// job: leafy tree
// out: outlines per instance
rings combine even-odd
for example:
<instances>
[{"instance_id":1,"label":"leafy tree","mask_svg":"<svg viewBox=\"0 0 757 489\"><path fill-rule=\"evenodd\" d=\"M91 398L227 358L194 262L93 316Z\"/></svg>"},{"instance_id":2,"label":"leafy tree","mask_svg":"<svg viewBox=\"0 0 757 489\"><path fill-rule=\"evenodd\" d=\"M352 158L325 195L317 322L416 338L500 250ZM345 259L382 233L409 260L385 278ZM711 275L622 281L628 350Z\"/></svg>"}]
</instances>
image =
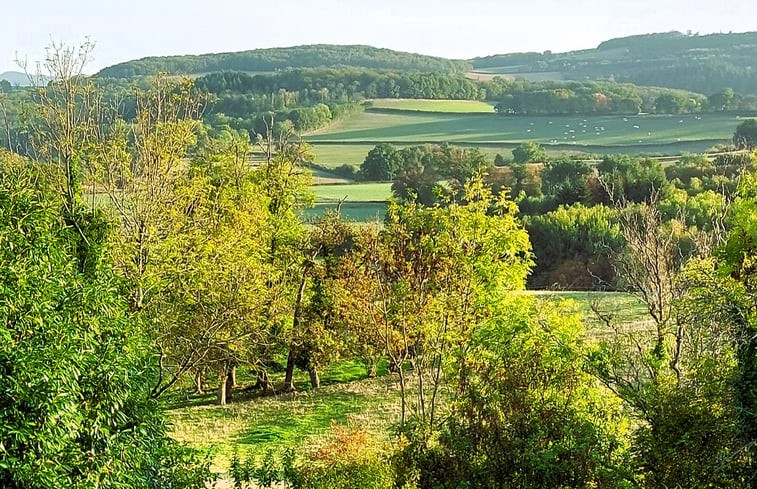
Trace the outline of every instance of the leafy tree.
<instances>
[{"instance_id":1,"label":"leafy tree","mask_svg":"<svg viewBox=\"0 0 757 489\"><path fill-rule=\"evenodd\" d=\"M757 119L747 119L738 125L733 137L733 142L738 148L751 150L757 147Z\"/></svg>"},{"instance_id":2,"label":"leafy tree","mask_svg":"<svg viewBox=\"0 0 757 489\"><path fill-rule=\"evenodd\" d=\"M609 389L597 385L592 377L582 370L582 355L587 351L579 318L560 308L541 303L530 296L501 294L490 296L492 315L475 328L463 354L456 360L455 379L458 391L451 415L433 444L425 445L414 440L401 453L400 477L415 473L420 488L498 487L543 488L624 487L629 482L627 445L624 440L625 430L621 407Z\"/></svg>"},{"instance_id":3,"label":"leafy tree","mask_svg":"<svg viewBox=\"0 0 757 489\"><path fill-rule=\"evenodd\" d=\"M546 154L542 147L536 142L527 142L519 145L514 149L512 151L515 163L545 162L547 158Z\"/></svg>"},{"instance_id":4,"label":"leafy tree","mask_svg":"<svg viewBox=\"0 0 757 489\"><path fill-rule=\"evenodd\" d=\"M527 237L515 219L515 206L504 200L496 202L480 180L473 180L467 184L463 204L454 203L444 207L426 208L414 202L390 205L384 229L358 245L356 271L347 289L360 296L353 298L369 315L369 335L379 338L392 369L398 373L401 396L401 425L405 423L409 411L421 426L434 426L439 420L438 402L445 375L456 355L464 348L474 329L487 314L489 297L502 291L522 288L530 262ZM409 403L409 383L415 381L415 400ZM405 365L412 361L414 375L405 374Z\"/></svg>"},{"instance_id":5,"label":"leafy tree","mask_svg":"<svg viewBox=\"0 0 757 489\"><path fill-rule=\"evenodd\" d=\"M401 169L401 160L394 146L387 143L383 143L376 146L369 152L361 166L360 170L362 179L370 181L388 181L393 179Z\"/></svg>"},{"instance_id":6,"label":"leafy tree","mask_svg":"<svg viewBox=\"0 0 757 489\"><path fill-rule=\"evenodd\" d=\"M0 154L0 332L0 450L0 485L9 488L162 488L201 487L209 477L207 466L172 443L167 437L159 406L149 395L157 376L147 327L131 314L105 252L111 228L100 212L76 212L76 227L69 223L62 197L54 189L59 182L45 178L39 167L4 153ZM88 248L82 253L82 239Z\"/></svg>"},{"instance_id":7,"label":"leafy tree","mask_svg":"<svg viewBox=\"0 0 757 489\"><path fill-rule=\"evenodd\" d=\"M306 290L313 261L312 255L307 253L309 246L306 232L299 212L313 200L309 188L312 176L302 165L311 158L308 146L302 143L291 143L291 134L282 134L276 140L270 128L265 137L259 141L266 155L266 159L256 172L255 180L262 193L267 209L264 220L265 251L264 261L269 268L268 289L262 316L268 328L280 332L276 337L277 344L288 352L283 391L295 391L294 372L297 360L298 342L302 331L306 301ZM262 367L273 359L265 358Z\"/></svg>"},{"instance_id":8,"label":"leafy tree","mask_svg":"<svg viewBox=\"0 0 757 489\"><path fill-rule=\"evenodd\" d=\"M635 470L642 479L644 487L749 487L743 471L749 465L749 457L740 457L746 445L738 441L738 407L734 400L738 391L736 361L740 342L734 320L741 316L742 298L737 288L715 274L714 260L707 258L710 239L697 239L683 222L675 221L664 224L655 203L622 210L620 223L627 247L617 258L616 271L647 307L652 326L644 331L624 328L614 322L612 314L595 310L615 334L604 340L602 348L592 355L591 365L600 379L624 401L638 421L634 434ZM687 239L693 242L700 257L686 261L688 255L684 249Z\"/></svg>"},{"instance_id":9,"label":"leafy tree","mask_svg":"<svg viewBox=\"0 0 757 489\"><path fill-rule=\"evenodd\" d=\"M592 171L586 162L564 158L559 160L548 162L545 167L542 173L542 183L543 193L549 195L554 195L558 204L571 204L588 200L589 194L589 190L587 186L587 180Z\"/></svg>"},{"instance_id":10,"label":"leafy tree","mask_svg":"<svg viewBox=\"0 0 757 489\"><path fill-rule=\"evenodd\" d=\"M709 107L713 110L721 111L731 109L735 94L732 88L725 88L718 92L713 94L708 97L708 103Z\"/></svg>"},{"instance_id":11,"label":"leafy tree","mask_svg":"<svg viewBox=\"0 0 757 489\"><path fill-rule=\"evenodd\" d=\"M621 250L624 243L618 224L617 211L601 205L586 207L580 204L567 207L563 206L552 212L527 218L525 222L534 251L536 266L528 282L535 287L549 287L556 284L569 289L591 289L597 287L605 287L613 284L615 275L611 262L612 254Z\"/></svg>"}]
</instances>

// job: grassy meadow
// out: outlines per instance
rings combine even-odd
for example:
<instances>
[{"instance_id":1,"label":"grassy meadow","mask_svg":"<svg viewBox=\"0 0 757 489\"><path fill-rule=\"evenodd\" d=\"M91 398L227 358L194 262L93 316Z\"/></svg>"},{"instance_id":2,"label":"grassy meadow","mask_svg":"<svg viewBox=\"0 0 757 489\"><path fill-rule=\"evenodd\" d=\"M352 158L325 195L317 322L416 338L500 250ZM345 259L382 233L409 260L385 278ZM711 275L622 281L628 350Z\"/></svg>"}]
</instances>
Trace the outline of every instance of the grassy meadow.
<instances>
[{"instance_id":1,"label":"grassy meadow","mask_svg":"<svg viewBox=\"0 0 757 489\"><path fill-rule=\"evenodd\" d=\"M354 183L352 184L330 184L314 185L312 189L315 195L315 206L304 211L304 217L306 221L311 221L316 219L329 209L335 209L341 200L341 214L345 220L357 222L378 222L382 221L386 212L385 202L391 195L391 183Z\"/></svg>"},{"instance_id":2,"label":"grassy meadow","mask_svg":"<svg viewBox=\"0 0 757 489\"><path fill-rule=\"evenodd\" d=\"M359 362L346 360L329 366L322 374L322 388L311 391L307 376L299 371L296 380L298 393L262 398L244 389L255 382L253 378L246 378L244 371L240 372L239 388L234 403L224 407L214 405L214 393L171 400L174 407L169 410L169 417L172 423L171 436L175 439L211 453L214 471L226 471L234 450L244 457L251 455L262 456L268 450L278 451L295 446L305 448L314 445L330 428L332 423L349 424L379 435L389 435L391 427L399 420L398 405L399 395L393 377L386 375L385 363L380 364L377 378L368 379L365 365Z\"/></svg>"},{"instance_id":3,"label":"grassy meadow","mask_svg":"<svg viewBox=\"0 0 757 489\"><path fill-rule=\"evenodd\" d=\"M624 153L674 153L702 151L716 144L728 141L741 119L731 114L604 116L531 116L505 117L494 114L457 114L426 112L400 111L388 113L368 110L306 135L305 139L319 147L319 143L345 143L371 146L379 142L414 144L442 142L488 145L517 144L524 141L536 141L548 147L603 153L609 152Z\"/></svg>"}]
</instances>

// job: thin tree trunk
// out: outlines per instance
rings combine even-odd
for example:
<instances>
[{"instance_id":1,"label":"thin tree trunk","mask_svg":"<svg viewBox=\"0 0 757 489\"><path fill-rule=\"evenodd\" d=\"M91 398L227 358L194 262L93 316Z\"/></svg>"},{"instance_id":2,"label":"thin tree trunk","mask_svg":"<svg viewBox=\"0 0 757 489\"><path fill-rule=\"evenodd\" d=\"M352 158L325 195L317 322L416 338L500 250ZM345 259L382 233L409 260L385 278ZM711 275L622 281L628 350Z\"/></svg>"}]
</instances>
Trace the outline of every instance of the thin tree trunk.
<instances>
[{"instance_id":1,"label":"thin tree trunk","mask_svg":"<svg viewBox=\"0 0 757 489\"><path fill-rule=\"evenodd\" d=\"M219 383L217 393L217 401L218 405L222 406L226 405L227 401L227 391L226 393L227 385L227 375L223 374L219 376Z\"/></svg>"},{"instance_id":2,"label":"thin tree trunk","mask_svg":"<svg viewBox=\"0 0 757 489\"><path fill-rule=\"evenodd\" d=\"M369 378L375 378L377 375L377 363L376 359L372 358L369 361L369 362L367 370L367 374Z\"/></svg>"},{"instance_id":3,"label":"thin tree trunk","mask_svg":"<svg viewBox=\"0 0 757 489\"><path fill-rule=\"evenodd\" d=\"M295 357L296 353L294 344L291 344L287 360L286 370L284 384L282 388L282 392L294 392L296 388L293 381L293 377L295 364Z\"/></svg>"},{"instance_id":4,"label":"thin tree trunk","mask_svg":"<svg viewBox=\"0 0 757 489\"><path fill-rule=\"evenodd\" d=\"M262 390L263 394L267 394L271 391L273 387L266 371L265 370L261 370L257 372L257 379L256 383L255 388L259 388Z\"/></svg>"},{"instance_id":5,"label":"thin tree trunk","mask_svg":"<svg viewBox=\"0 0 757 489\"><path fill-rule=\"evenodd\" d=\"M223 371L219 377L219 382L217 398L218 402L218 405L223 406L231 402L232 400L232 391L233 387L232 382L231 368L226 367Z\"/></svg>"},{"instance_id":6,"label":"thin tree trunk","mask_svg":"<svg viewBox=\"0 0 757 489\"><path fill-rule=\"evenodd\" d=\"M296 299L294 311L292 335L296 335L300 327L302 319L302 308L306 283L307 270L303 270L301 280ZM295 365L296 351L296 346L293 339L290 345L286 369L284 384L282 388L282 392L294 392L296 389L293 381L293 377Z\"/></svg>"},{"instance_id":7,"label":"thin tree trunk","mask_svg":"<svg viewBox=\"0 0 757 489\"><path fill-rule=\"evenodd\" d=\"M194 377L195 390L194 394L200 395L204 394L204 369L198 369L195 374Z\"/></svg>"},{"instance_id":8,"label":"thin tree trunk","mask_svg":"<svg viewBox=\"0 0 757 489\"><path fill-rule=\"evenodd\" d=\"M232 374L232 369L228 369L225 382L226 386L225 390L226 396L226 403L232 402L233 381Z\"/></svg>"},{"instance_id":9,"label":"thin tree trunk","mask_svg":"<svg viewBox=\"0 0 757 489\"><path fill-rule=\"evenodd\" d=\"M316 367L314 366L310 366L309 371L311 386L312 389L316 389L320 388L320 378Z\"/></svg>"},{"instance_id":10,"label":"thin tree trunk","mask_svg":"<svg viewBox=\"0 0 757 489\"><path fill-rule=\"evenodd\" d=\"M238 386L237 381L237 367L235 364L231 369L230 375L232 386L232 387L236 387Z\"/></svg>"},{"instance_id":11,"label":"thin tree trunk","mask_svg":"<svg viewBox=\"0 0 757 489\"><path fill-rule=\"evenodd\" d=\"M401 411L400 430L404 430L406 419L406 393L404 373L401 365L399 365L398 370L400 387L401 401Z\"/></svg>"}]
</instances>

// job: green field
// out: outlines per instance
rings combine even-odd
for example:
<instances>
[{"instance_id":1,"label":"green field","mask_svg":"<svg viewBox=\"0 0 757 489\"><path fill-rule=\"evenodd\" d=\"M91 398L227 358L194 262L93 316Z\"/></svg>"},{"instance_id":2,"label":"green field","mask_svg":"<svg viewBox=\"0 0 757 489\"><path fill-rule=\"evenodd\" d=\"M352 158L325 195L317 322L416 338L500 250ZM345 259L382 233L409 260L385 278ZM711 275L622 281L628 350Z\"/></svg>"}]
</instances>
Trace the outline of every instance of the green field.
<instances>
[{"instance_id":1,"label":"green field","mask_svg":"<svg viewBox=\"0 0 757 489\"><path fill-rule=\"evenodd\" d=\"M727 142L740 122L739 117L729 114L606 116L534 116L505 117L494 114L447 114L412 111L387 113L366 111L325 128L306 135L306 139L319 147L318 143L349 143L370 146L380 142L414 144L442 142L488 145L516 144L525 141L538 141L549 148L604 153L663 153L700 152L718 143Z\"/></svg>"},{"instance_id":2,"label":"green field","mask_svg":"<svg viewBox=\"0 0 757 489\"><path fill-rule=\"evenodd\" d=\"M322 388L311 392L307 376L298 371L295 380L299 390L297 394L262 398L244 389L255 383L241 370L236 402L224 407L214 405L214 393L174 400L174 407L167 412L172 425L171 436L179 441L210 452L213 460L213 469L217 472L227 471L234 450L244 456L251 454L261 456L269 449L279 450L295 446L302 450L315 444L330 428L332 422L356 426L379 435L388 435L390 426L399 419L398 404L399 394L393 377L386 376L385 364L378 365L380 377L368 380L365 365L355 361L341 361L327 368L322 375Z\"/></svg>"},{"instance_id":3,"label":"green field","mask_svg":"<svg viewBox=\"0 0 757 489\"><path fill-rule=\"evenodd\" d=\"M528 292L541 297L570 300L574 302L576 311L581 313L590 334L607 334L606 326L599 318L594 311L595 310L604 316L612 316L613 320L621 324L639 324L649 320L650 316L646 307L637 297L629 293L617 292L571 291L530 291Z\"/></svg>"},{"instance_id":4,"label":"green field","mask_svg":"<svg viewBox=\"0 0 757 489\"><path fill-rule=\"evenodd\" d=\"M341 215L344 220L361 223L378 222L382 222L386 213L386 205L381 202L344 202L341 207ZM337 203L318 203L313 207L305 210L303 216L306 222L312 222L321 216L329 209L336 209Z\"/></svg>"},{"instance_id":5,"label":"green field","mask_svg":"<svg viewBox=\"0 0 757 489\"><path fill-rule=\"evenodd\" d=\"M317 205L304 211L303 216L307 222L311 222L319 217L328 209L335 209L340 201L343 201L341 208L342 217L346 220L360 222L381 222L386 212L385 202L391 195L391 183L358 183L352 184L317 185L312 187Z\"/></svg>"},{"instance_id":6,"label":"green field","mask_svg":"<svg viewBox=\"0 0 757 489\"><path fill-rule=\"evenodd\" d=\"M492 105L488 103L480 101L464 100L440 100L418 99L376 99L372 101L372 108L377 109L387 109L411 111L432 112L457 113L493 113L494 109Z\"/></svg>"},{"instance_id":7,"label":"green field","mask_svg":"<svg viewBox=\"0 0 757 489\"><path fill-rule=\"evenodd\" d=\"M312 188L316 197L316 202L321 203L338 202L343 199L347 202L377 202L382 203L388 199L391 194L391 183L357 183L359 184L339 185L319 185Z\"/></svg>"}]
</instances>

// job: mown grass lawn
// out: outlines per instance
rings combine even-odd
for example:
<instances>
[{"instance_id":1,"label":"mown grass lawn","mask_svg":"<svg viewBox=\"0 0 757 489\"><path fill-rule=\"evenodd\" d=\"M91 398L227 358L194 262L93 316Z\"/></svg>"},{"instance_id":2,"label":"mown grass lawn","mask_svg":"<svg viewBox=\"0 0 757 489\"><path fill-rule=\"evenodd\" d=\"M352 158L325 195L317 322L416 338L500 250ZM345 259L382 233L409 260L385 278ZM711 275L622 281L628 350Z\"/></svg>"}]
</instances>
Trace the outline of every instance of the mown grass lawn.
<instances>
[{"instance_id":1,"label":"mown grass lawn","mask_svg":"<svg viewBox=\"0 0 757 489\"><path fill-rule=\"evenodd\" d=\"M235 392L236 400L227 406L215 406L213 394L182 399L177 395L171 400L174 407L167 412L172 423L171 434L173 438L196 448L211 451L214 470L221 472L227 470L233 453L238 452L242 457L263 455L268 450L280 451L295 446L304 450L315 445L334 423L351 425L379 436L387 436L399 418L399 396L393 376L386 376L385 364L379 365L380 377L368 379L364 365L356 361L342 361L327 368L322 375L323 386L317 390L311 390L307 378L300 371L296 381L299 391L293 394L263 397L245 391L245 382L241 382L240 390Z\"/></svg>"}]
</instances>

